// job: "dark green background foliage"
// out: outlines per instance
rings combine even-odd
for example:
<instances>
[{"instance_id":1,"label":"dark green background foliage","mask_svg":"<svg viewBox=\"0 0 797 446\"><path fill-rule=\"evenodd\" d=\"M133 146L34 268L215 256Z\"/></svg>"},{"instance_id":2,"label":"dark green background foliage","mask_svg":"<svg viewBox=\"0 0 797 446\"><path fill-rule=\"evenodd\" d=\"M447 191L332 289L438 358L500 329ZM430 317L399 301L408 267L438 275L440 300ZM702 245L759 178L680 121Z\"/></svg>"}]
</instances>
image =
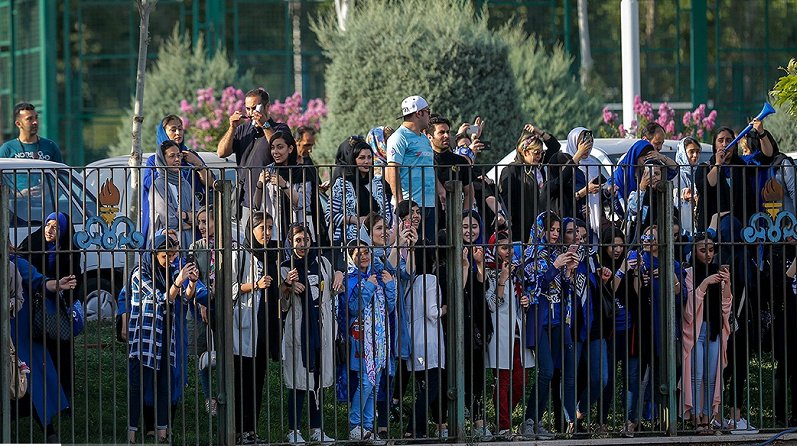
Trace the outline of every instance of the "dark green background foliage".
<instances>
[{"instance_id":1,"label":"dark green background foliage","mask_svg":"<svg viewBox=\"0 0 797 446\"><path fill-rule=\"evenodd\" d=\"M198 89L212 88L218 97L224 88L232 85L247 91L249 86L253 86L250 73L239 75L238 63L229 59L226 51L221 46L212 57L208 57L202 39L198 39L198 44L192 45L188 35L182 35L176 27L174 32L164 43L159 52L159 58L148 71L145 78L144 103L144 119L141 138L143 153L155 152L156 128L162 118L170 114L180 114L180 101L184 99L191 103L195 103ZM118 134L118 143L110 149L109 156L129 154L131 150L131 140L134 98L131 98L131 107L127 110Z\"/></svg>"},{"instance_id":2,"label":"dark green background foliage","mask_svg":"<svg viewBox=\"0 0 797 446\"><path fill-rule=\"evenodd\" d=\"M349 19L345 33L338 29L334 16L321 17L312 25L326 56L330 59L326 74L329 114L318 143L319 161L330 162L340 142L354 134L365 134L370 128L381 125L399 126L400 101L411 94L419 94L429 101L432 111L451 119L455 130L461 122L472 122L477 115L488 122L485 138L492 141L494 151L485 154L482 162L496 161L513 148L524 122L533 122L565 136L571 126L593 124L600 116L600 106L585 95L568 72L571 60L560 48L549 54L537 42L520 31L491 31L487 25L489 18L485 10L477 12L470 2L458 0L389 2L385 0L368 0L359 4Z\"/></svg>"}]
</instances>

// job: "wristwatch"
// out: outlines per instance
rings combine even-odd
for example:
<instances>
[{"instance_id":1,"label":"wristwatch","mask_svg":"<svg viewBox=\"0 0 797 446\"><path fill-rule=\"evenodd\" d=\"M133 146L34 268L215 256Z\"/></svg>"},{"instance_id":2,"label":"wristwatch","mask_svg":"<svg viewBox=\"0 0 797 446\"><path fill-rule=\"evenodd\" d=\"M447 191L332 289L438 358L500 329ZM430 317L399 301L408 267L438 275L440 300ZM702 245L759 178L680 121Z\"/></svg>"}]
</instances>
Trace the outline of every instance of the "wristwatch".
<instances>
[{"instance_id":1,"label":"wristwatch","mask_svg":"<svg viewBox=\"0 0 797 446\"><path fill-rule=\"evenodd\" d=\"M269 124L268 119L262 126L263 129L270 129L271 127L270 122Z\"/></svg>"}]
</instances>

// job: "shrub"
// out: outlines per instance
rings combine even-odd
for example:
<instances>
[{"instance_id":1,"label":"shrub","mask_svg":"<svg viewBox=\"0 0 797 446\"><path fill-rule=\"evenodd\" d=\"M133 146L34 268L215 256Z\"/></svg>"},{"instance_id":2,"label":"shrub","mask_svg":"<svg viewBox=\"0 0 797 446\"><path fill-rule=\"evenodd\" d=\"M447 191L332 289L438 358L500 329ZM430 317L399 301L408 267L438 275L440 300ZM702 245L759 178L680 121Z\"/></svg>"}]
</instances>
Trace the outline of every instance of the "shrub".
<instances>
[{"instance_id":1,"label":"shrub","mask_svg":"<svg viewBox=\"0 0 797 446\"><path fill-rule=\"evenodd\" d=\"M522 112L508 56L510 49L503 38L488 28L486 13L479 17L471 3L463 0L426 1L414 0L395 2L384 0L372 0L359 3L350 16L345 33L339 30L334 16L330 15L321 18L312 24L324 53L330 60L326 73L326 88L328 99L329 117L322 125L323 131L315 152L324 163L332 161L337 147L346 137L367 132L370 128L383 125L398 126L401 99L417 93L428 100L432 112L446 116L457 126L462 122L472 122L478 114L488 122L486 138L492 140L496 155L510 150L523 124Z\"/></svg>"},{"instance_id":2,"label":"shrub","mask_svg":"<svg viewBox=\"0 0 797 446\"><path fill-rule=\"evenodd\" d=\"M773 105L777 113L768 116L764 121L764 126L774 137L778 144L780 151L785 152L797 152L797 121L789 115L786 105ZM774 97L772 102L774 103Z\"/></svg>"},{"instance_id":3,"label":"shrub","mask_svg":"<svg viewBox=\"0 0 797 446\"><path fill-rule=\"evenodd\" d=\"M538 39L523 32L521 26L508 26L501 32L510 49L509 60L513 70L516 88L525 121L545 130L563 141L571 129L580 126L596 128L600 122L599 115L602 104L600 98L589 94L569 72L574 59L566 52L560 44L555 45L549 53ZM520 132L512 131L513 135Z\"/></svg>"},{"instance_id":4,"label":"shrub","mask_svg":"<svg viewBox=\"0 0 797 446\"><path fill-rule=\"evenodd\" d=\"M635 118L632 122L631 128L627 129L619 122L619 116L607 108L603 108L603 124L600 129L601 135L605 137L613 137L634 138L639 137L639 132L650 122L655 121L665 129L665 137L669 139L681 139L688 136L693 137L703 142L710 142L712 138L712 131L716 125L717 112L713 110L706 114L707 108L706 104L701 104L693 111L685 111L681 117L677 117L675 112L666 102L660 104L657 114L654 114L653 107L648 101L643 101L638 94L634 101Z\"/></svg>"},{"instance_id":5,"label":"shrub","mask_svg":"<svg viewBox=\"0 0 797 446\"><path fill-rule=\"evenodd\" d=\"M197 39L197 44L192 47L189 35L182 35L176 27L170 38L165 41L158 55L158 59L146 75L144 99L144 118L142 134L142 151L146 153L155 151L156 127L164 116L171 114L180 114L180 99L194 97L199 89L209 88L220 91L228 85L252 85L251 77L248 73L242 76L238 75L238 63L230 62L224 49L220 47L212 57L208 57L202 38ZM118 132L118 143L110 149L109 156L129 154L131 147L132 122L134 114L132 109L133 99Z\"/></svg>"},{"instance_id":6,"label":"shrub","mask_svg":"<svg viewBox=\"0 0 797 446\"><path fill-rule=\"evenodd\" d=\"M786 68L779 68L787 73L780 78L774 87L772 93L774 100L774 105L782 106L782 110L786 112L792 119L797 120L797 59L792 58Z\"/></svg>"}]
</instances>

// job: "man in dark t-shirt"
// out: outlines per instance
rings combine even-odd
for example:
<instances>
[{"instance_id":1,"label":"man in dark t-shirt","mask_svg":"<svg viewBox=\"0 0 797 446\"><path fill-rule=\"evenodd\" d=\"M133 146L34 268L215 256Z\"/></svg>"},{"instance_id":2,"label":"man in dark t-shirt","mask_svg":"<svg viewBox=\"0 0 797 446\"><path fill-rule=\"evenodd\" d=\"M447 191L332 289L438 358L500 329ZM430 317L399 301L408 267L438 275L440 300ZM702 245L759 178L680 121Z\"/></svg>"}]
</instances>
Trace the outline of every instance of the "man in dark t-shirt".
<instances>
[{"instance_id":1,"label":"man in dark t-shirt","mask_svg":"<svg viewBox=\"0 0 797 446\"><path fill-rule=\"evenodd\" d=\"M217 155L223 159L234 153L238 167L238 180L236 193L240 198L240 211L233 209L236 218L241 222L241 226L245 227L250 214L250 209L258 209L258 203L252 203L255 187L263 167L273 162L270 151L269 138L277 131L290 133L290 129L287 125L273 121L269 116L269 95L263 88L248 91L245 97L246 116L240 111L235 111L230 117L230 126L218 144ZM250 119L250 123L243 122Z\"/></svg>"},{"instance_id":2,"label":"man in dark t-shirt","mask_svg":"<svg viewBox=\"0 0 797 446\"><path fill-rule=\"evenodd\" d=\"M432 115L428 125L424 132L429 139L434 151L435 174L440 184L445 185L448 181L457 180L463 183L463 210L473 208L473 189L471 185L471 165L466 158L453 152L450 147L451 137L450 131L451 125L450 120L438 115ZM445 228L445 212L438 206L438 228Z\"/></svg>"}]
</instances>

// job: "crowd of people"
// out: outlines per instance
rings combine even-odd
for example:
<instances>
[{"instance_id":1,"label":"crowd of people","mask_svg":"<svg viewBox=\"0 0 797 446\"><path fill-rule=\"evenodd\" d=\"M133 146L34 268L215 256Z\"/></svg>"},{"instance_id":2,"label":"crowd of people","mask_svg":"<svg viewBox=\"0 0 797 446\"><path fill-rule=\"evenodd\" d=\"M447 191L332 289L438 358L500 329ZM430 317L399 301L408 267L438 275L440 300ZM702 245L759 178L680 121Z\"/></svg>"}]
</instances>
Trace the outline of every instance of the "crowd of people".
<instances>
[{"instance_id":1,"label":"crowd of people","mask_svg":"<svg viewBox=\"0 0 797 446\"><path fill-rule=\"evenodd\" d=\"M219 402L214 395L212 356L216 348L215 315L221 305L232 306L236 433L238 445L266 443L258 431L270 362L278 364L287 395L288 442L327 442L334 441L324 421L324 403L346 404L349 410L348 439L380 444L396 425L404 438L449 438L447 419L449 379L446 350L455 334L448 332L449 307L464 307L465 400L475 441L554 438L556 433L574 438L615 433L631 437L645 424L651 431L663 431L662 366L672 345L677 349L678 416L698 434L758 432L747 419L750 357L772 350L774 359L774 423L779 427L797 426L797 387L787 385L795 370L795 350L787 348L788 325L797 321L795 301L794 165L758 119L737 148L733 129L722 127L714 134L711 159L700 164L701 144L690 136L680 141L674 161L661 152L666 131L652 122L615 166L603 166L590 154L594 141L591 130L578 126L568 133L564 149L556 136L528 123L519 133L514 161L492 176L494 166L478 164L488 133L485 119L456 127L418 95L401 101L401 125L376 127L341 142L327 179L311 158L316 132L304 126L295 131L269 117L269 93L257 88L246 93L244 110L234 112L216 153L221 157L236 156L237 176L233 203L213 203L213 177L198 153L186 147L181 118L169 114L158 125L158 147L143 176L142 230L148 240L119 297L118 335L128 344L129 441L135 443L142 413L146 433L168 442L171 422L189 377L188 354L195 354L206 412L216 416ZM20 247L39 258L12 257L25 282L45 281L49 295L62 297L75 287L80 268L57 254L62 248L71 254L70 223L58 213ZM221 215L233 221L232 253L231 302L216 287L216 219ZM72 381L70 351L46 345L58 366L59 383L30 392L36 406ZM450 181L462 182L462 219L445 213ZM37 415L43 426L70 398L68 392ZM447 258L454 237L465 242L453 265ZM767 218L779 224L778 240L760 227ZM19 358L31 362L22 344L39 342L16 338ZM663 239L674 239L674 259L664 255ZM461 275L463 290L451 290L451 274ZM748 233L770 238L752 241ZM14 318L21 325L25 307Z\"/></svg>"}]
</instances>

